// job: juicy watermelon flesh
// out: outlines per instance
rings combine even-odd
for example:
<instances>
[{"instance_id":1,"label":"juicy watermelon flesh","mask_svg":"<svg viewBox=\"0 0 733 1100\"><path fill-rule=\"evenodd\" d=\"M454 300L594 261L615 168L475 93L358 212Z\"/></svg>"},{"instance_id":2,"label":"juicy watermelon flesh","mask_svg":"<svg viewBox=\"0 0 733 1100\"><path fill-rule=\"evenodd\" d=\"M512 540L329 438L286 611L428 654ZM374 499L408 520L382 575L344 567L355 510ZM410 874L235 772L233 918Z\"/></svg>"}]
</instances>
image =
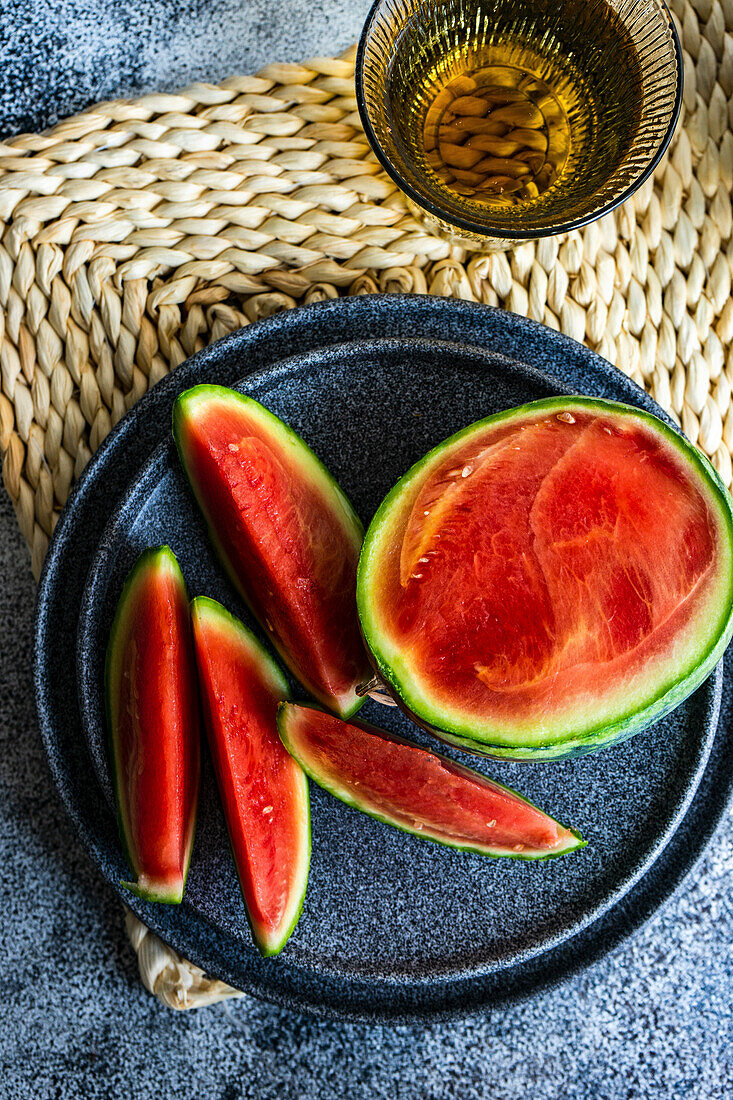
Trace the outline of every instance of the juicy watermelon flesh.
<instances>
[{"instance_id":1,"label":"juicy watermelon flesh","mask_svg":"<svg viewBox=\"0 0 733 1100\"><path fill-rule=\"evenodd\" d=\"M284 749L277 734L276 715L278 705L288 694L286 681L252 636L213 601L195 600L193 617L195 645L204 713L214 767L241 886L255 940L266 955L281 949L299 914L307 878L310 846L308 795L304 773Z\"/></svg>"},{"instance_id":2,"label":"juicy watermelon flesh","mask_svg":"<svg viewBox=\"0 0 733 1100\"><path fill-rule=\"evenodd\" d=\"M280 730L288 748L315 780L343 800L398 827L445 844L491 854L527 858L557 854L579 847L583 842L569 830L512 791L474 771L361 723L345 722L324 712L298 705L284 705L280 712Z\"/></svg>"},{"instance_id":3,"label":"juicy watermelon flesh","mask_svg":"<svg viewBox=\"0 0 733 1100\"><path fill-rule=\"evenodd\" d=\"M244 596L294 673L315 697L345 714L359 705L354 687L369 675L355 608L356 569L361 540L339 499L336 503L305 469L295 437L277 438L267 421L250 411L235 397L196 402L192 415L186 415L181 436L187 470L220 548Z\"/></svg>"},{"instance_id":4,"label":"juicy watermelon flesh","mask_svg":"<svg viewBox=\"0 0 733 1100\"><path fill-rule=\"evenodd\" d=\"M121 611L110 660L108 688L115 776L119 811L128 857L137 876L136 891L150 899L181 901L192 843L199 774L199 722L188 606L182 576L166 555L160 555L141 567L132 583Z\"/></svg>"},{"instance_id":5,"label":"juicy watermelon flesh","mask_svg":"<svg viewBox=\"0 0 733 1100\"><path fill-rule=\"evenodd\" d=\"M376 602L375 617L395 653L406 654L409 674L438 709L455 707L467 718L488 718L500 727L519 722L539 730L551 726L554 713L571 710L576 701L590 710L611 684L630 685L652 663L674 657L686 628L705 619L719 578L719 557L729 549L718 518L670 445L640 422L578 407L572 411L495 424L449 448L410 489L389 534L390 546L373 567L379 581L370 595Z\"/></svg>"}]
</instances>

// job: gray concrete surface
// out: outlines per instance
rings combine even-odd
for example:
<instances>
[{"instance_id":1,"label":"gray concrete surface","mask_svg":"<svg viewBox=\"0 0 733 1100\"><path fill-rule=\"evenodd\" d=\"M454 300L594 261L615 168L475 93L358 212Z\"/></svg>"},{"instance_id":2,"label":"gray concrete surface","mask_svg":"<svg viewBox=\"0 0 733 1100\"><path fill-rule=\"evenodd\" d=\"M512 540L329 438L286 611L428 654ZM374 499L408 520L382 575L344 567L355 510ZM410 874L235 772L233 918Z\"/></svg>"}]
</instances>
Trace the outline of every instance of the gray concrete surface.
<instances>
[{"instance_id":1,"label":"gray concrete surface","mask_svg":"<svg viewBox=\"0 0 733 1100\"><path fill-rule=\"evenodd\" d=\"M252 73L273 60L298 62L313 56L334 56L356 41L372 0L132 0L0 0L0 133L36 130L97 101L153 90L173 91L195 80L217 81L236 73Z\"/></svg>"},{"instance_id":2,"label":"gray concrete surface","mask_svg":"<svg viewBox=\"0 0 733 1100\"><path fill-rule=\"evenodd\" d=\"M31 627L34 590L24 546L5 495L0 491L0 909L0 1097L15 1100L181 1097L208 1098L390 1100L557 1100L722 1100L733 1095L733 957L733 818L727 820L698 868L664 911L601 962L554 990L463 1023L391 1028L326 1023L290 1014L248 999L178 1016L164 1009L142 989L125 935L120 904L99 878L77 842L49 780L34 716L31 683ZM42 126L99 98L254 70L269 59L296 60L318 53L331 54L355 39L369 0L158 0L0 0L0 133Z\"/></svg>"}]
</instances>

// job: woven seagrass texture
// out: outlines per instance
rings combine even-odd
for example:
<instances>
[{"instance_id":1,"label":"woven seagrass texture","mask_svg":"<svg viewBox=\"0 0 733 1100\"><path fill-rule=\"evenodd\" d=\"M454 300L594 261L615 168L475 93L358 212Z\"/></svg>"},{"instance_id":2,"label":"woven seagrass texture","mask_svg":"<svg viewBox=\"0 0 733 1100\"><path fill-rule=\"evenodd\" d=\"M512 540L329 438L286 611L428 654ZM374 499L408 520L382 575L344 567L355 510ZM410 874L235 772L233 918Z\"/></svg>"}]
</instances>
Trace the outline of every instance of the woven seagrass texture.
<instances>
[{"instance_id":1,"label":"woven seagrass texture","mask_svg":"<svg viewBox=\"0 0 733 1100\"><path fill-rule=\"evenodd\" d=\"M232 77L219 85L196 84L175 95L159 94L99 104L41 135L22 135L0 144L0 443L4 479L38 576L53 527L74 480L112 426L163 375L209 342L264 316L325 297L379 291L426 292L498 305L545 323L594 348L651 392L715 464L726 484L731 484L733 356L733 217L733 0L671 0L684 50L685 104L676 136L656 174L624 207L579 232L488 255L467 254L426 233L369 151L355 106L353 49L337 59L316 58L299 65L271 64L255 76ZM234 993L182 960L130 916L129 927L146 985L169 1005L189 1008Z\"/></svg>"}]
</instances>

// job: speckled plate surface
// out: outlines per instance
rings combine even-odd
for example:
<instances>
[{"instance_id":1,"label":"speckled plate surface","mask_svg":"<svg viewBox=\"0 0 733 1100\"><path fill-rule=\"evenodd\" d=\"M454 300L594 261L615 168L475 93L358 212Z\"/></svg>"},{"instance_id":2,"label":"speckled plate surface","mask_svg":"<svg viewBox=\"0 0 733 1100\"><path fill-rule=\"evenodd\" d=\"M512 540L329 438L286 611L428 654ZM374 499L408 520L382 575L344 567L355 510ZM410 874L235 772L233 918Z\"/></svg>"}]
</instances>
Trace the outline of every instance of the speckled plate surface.
<instances>
[{"instance_id":1,"label":"speckled plate surface","mask_svg":"<svg viewBox=\"0 0 733 1100\"><path fill-rule=\"evenodd\" d=\"M253 951L210 771L205 769L199 825L185 903L177 908L150 905L121 892L129 906L168 942L212 974L276 1002L344 1015L397 1018L471 1009L528 991L593 958L646 916L669 893L714 826L730 786L728 723L718 725L723 677L720 669L680 710L629 742L588 758L553 764L479 764L582 832L590 844L580 854L537 865L492 861L422 842L349 810L313 786L313 859L304 916L282 956L264 961ZM41 724L55 780L87 848L115 889L125 872L112 816L101 712L101 662L111 615L127 569L143 546L167 540L181 560L191 592L213 594L246 618L246 613L216 563L169 442L170 409L177 392L201 380L235 384L260 399L300 431L339 479L366 522L395 478L434 443L481 415L567 389L621 399L660 413L649 397L604 361L568 339L512 314L431 298L379 297L341 300L279 315L221 341L176 370L130 412L92 460L57 527L39 590L36 683ZM363 716L429 744L401 715L369 703ZM78 636L79 700L74 694Z\"/></svg>"}]
</instances>

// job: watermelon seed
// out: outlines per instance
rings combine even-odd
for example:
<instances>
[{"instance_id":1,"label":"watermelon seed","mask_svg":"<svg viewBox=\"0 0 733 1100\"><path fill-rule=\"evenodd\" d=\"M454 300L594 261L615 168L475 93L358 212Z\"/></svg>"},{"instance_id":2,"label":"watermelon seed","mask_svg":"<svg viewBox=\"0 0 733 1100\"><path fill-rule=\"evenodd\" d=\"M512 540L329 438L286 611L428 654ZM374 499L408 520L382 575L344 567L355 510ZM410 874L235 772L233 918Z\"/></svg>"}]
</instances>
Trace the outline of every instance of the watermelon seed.
<instances>
[{"instance_id":1,"label":"watermelon seed","mask_svg":"<svg viewBox=\"0 0 733 1100\"><path fill-rule=\"evenodd\" d=\"M381 678L375 675L368 681L357 686L355 692L358 697L368 696L378 703L396 708L397 704L386 692L384 683Z\"/></svg>"},{"instance_id":2,"label":"watermelon seed","mask_svg":"<svg viewBox=\"0 0 733 1100\"><path fill-rule=\"evenodd\" d=\"M461 476L464 478L468 477L472 473L473 469L472 465L466 465L461 472Z\"/></svg>"},{"instance_id":3,"label":"watermelon seed","mask_svg":"<svg viewBox=\"0 0 733 1100\"><path fill-rule=\"evenodd\" d=\"M568 412L563 412L557 415L557 420L562 422L571 424L575 423L575 418Z\"/></svg>"},{"instance_id":4,"label":"watermelon seed","mask_svg":"<svg viewBox=\"0 0 733 1100\"><path fill-rule=\"evenodd\" d=\"M367 693L371 699L380 704L396 708L398 704L388 695L386 693L378 691L371 691Z\"/></svg>"},{"instance_id":5,"label":"watermelon seed","mask_svg":"<svg viewBox=\"0 0 733 1100\"><path fill-rule=\"evenodd\" d=\"M262 812L264 814L269 814L273 812L274 808L274 806L270 805L263 807Z\"/></svg>"}]
</instances>

